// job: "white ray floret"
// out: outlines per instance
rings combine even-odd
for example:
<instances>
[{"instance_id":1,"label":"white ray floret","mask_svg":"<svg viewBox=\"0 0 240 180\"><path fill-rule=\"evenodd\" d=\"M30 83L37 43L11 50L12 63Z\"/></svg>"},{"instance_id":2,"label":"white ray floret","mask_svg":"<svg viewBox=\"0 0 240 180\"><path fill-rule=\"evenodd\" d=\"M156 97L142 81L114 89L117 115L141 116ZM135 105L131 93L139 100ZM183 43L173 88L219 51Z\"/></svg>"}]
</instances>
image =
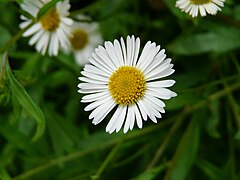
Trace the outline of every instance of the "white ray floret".
<instances>
[{"instance_id":1,"label":"white ray floret","mask_svg":"<svg viewBox=\"0 0 240 180\"><path fill-rule=\"evenodd\" d=\"M97 47L90 58L90 64L86 64L79 78L82 82L78 84L79 89L78 92L85 94L82 98L81 102L86 103L91 103L86 106L85 111L92 111L89 117L95 125L104 120L111 111L115 111L109 121L106 127L106 131L110 133L115 131L118 132L122 127L125 134L128 130L132 130L135 123L139 128L143 128L143 121L150 119L155 123L157 123L157 118L161 118L163 113L165 113L164 107L166 106L163 100L167 100L177 95L176 93L168 89L166 89L176 84L174 80L161 79L170 75L174 72L173 65L170 58L166 58L165 50L155 44L157 43L147 42L140 54L140 38L136 38L133 36L128 36L125 43L122 37L120 41L116 40L112 43L108 41L102 46Z\"/></svg>"},{"instance_id":2,"label":"white ray floret","mask_svg":"<svg viewBox=\"0 0 240 180\"><path fill-rule=\"evenodd\" d=\"M95 22L76 22L78 21L74 22L71 28L71 33L70 42L71 46L69 46L69 49L65 52L68 53L73 52L75 59L76 63L82 66L89 62L88 60L91 55L92 51L100 44L103 42L101 34L99 28L99 24ZM91 21L90 17L83 15L79 15L76 17L78 20L85 21Z\"/></svg>"},{"instance_id":3,"label":"white ray floret","mask_svg":"<svg viewBox=\"0 0 240 180\"><path fill-rule=\"evenodd\" d=\"M202 16L206 16L207 14L216 15L218 11L221 11L221 7L225 6L224 5L225 0L177 0L176 3L176 7L180 8L183 11L190 14L192 17L196 17L200 14Z\"/></svg>"},{"instance_id":4,"label":"white ray floret","mask_svg":"<svg viewBox=\"0 0 240 180\"><path fill-rule=\"evenodd\" d=\"M23 36L25 37L32 36L29 41L29 45L35 45L36 50L43 55L45 55L47 51L50 56L54 56L58 55L59 49L67 49L70 44L69 39L70 34L71 36L71 26L73 22L72 19L68 18L70 6L69 0L66 0L57 2L55 6L47 11L38 21L37 18L38 13L42 7L46 4L52 0L24 0L21 6L22 9L30 14L35 19L30 19L22 15L19 17L24 21L20 25L21 30L34 22L34 23L28 30L24 32Z\"/></svg>"}]
</instances>

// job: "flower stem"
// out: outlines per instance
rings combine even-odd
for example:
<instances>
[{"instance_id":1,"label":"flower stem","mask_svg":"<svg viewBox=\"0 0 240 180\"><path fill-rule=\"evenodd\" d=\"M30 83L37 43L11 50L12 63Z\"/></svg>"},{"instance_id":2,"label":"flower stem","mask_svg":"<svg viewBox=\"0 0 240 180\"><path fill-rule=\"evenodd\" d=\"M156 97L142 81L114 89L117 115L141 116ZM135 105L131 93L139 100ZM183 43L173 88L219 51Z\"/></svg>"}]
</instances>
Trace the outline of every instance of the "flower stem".
<instances>
[{"instance_id":1,"label":"flower stem","mask_svg":"<svg viewBox=\"0 0 240 180\"><path fill-rule=\"evenodd\" d=\"M32 22L27 26L16 33L5 45L1 50L0 48L0 54L5 53L3 52L9 51L9 50L14 43L21 37L24 32L32 26L35 22L34 21Z\"/></svg>"},{"instance_id":2,"label":"flower stem","mask_svg":"<svg viewBox=\"0 0 240 180\"><path fill-rule=\"evenodd\" d=\"M119 148L122 141L121 138L120 140L115 146L105 160L101 165L96 174L97 175L92 176L92 180L94 180L101 179L101 175L104 170L106 167L115 156L115 155L117 152Z\"/></svg>"},{"instance_id":3,"label":"flower stem","mask_svg":"<svg viewBox=\"0 0 240 180\"><path fill-rule=\"evenodd\" d=\"M167 122L163 122L156 126L151 126L139 131L134 131L133 133L129 133L128 135L115 139L112 140L103 144L98 145L90 149L87 149L82 151L78 151L74 153L61 157L60 158L51 160L37 167L17 176L12 179L15 180L27 179L34 175L38 174L42 172L43 172L49 168L51 168L60 164L62 164L72 160L75 160L95 151L99 151L99 149L106 149L110 147L119 143L120 139L129 140L134 139L141 136L159 129L160 127L164 127L169 124L169 121L165 121ZM209 101L210 100L215 100L222 97L226 95L230 92L234 91L240 88L240 83L238 83L228 87L228 89L224 89L213 94L208 97L207 99L203 100L187 109L179 114L179 116L184 116L184 117L188 114L199 108L204 107ZM102 165L104 167L109 161L109 159L105 159L106 163ZM175 122L174 119L170 119L171 123ZM181 124L181 120L177 122ZM180 125L174 125L177 126L173 130L179 126ZM102 168L98 171L102 172ZM169 141L167 141L166 146L167 144ZM155 160L156 162L159 160Z\"/></svg>"}]
</instances>

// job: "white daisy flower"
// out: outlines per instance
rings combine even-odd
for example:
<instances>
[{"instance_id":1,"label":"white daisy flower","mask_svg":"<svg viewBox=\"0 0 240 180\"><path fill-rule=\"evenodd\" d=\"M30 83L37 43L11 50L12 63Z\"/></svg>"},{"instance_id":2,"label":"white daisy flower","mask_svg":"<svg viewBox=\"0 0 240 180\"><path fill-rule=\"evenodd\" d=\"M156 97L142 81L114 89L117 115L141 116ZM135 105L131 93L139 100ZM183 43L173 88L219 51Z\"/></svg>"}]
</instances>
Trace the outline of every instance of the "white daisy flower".
<instances>
[{"instance_id":1,"label":"white daisy flower","mask_svg":"<svg viewBox=\"0 0 240 180\"><path fill-rule=\"evenodd\" d=\"M130 128L131 131L136 123L139 128L142 128L144 119L146 121L149 117L154 123L158 123L156 118L161 118L161 113L165 112L164 108L166 106L162 100L166 100L176 96L177 94L167 88L172 86L175 82L174 80L159 80L162 78L169 76L174 72L173 65L170 58L165 59L166 57L164 49L160 50L160 45L156 46L156 43L147 42L142 51L141 55L139 57L140 43L140 39L133 36L130 38L128 35L125 46L123 38L119 41L115 39L113 45L110 41L105 42L104 46L98 46L92 54L91 58L89 60L91 64L86 64L82 72L83 77L79 77L79 80L84 81L78 84L79 89L78 92L89 95L83 96L81 102L91 103L85 107L85 111L92 111L89 117L95 125L99 123L115 108L115 111L106 127L106 131L110 133L115 131L118 132L124 124L123 130L125 134Z\"/></svg>"},{"instance_id":2,"label":"white daisy flower","mask_svg":"<svg viewBox=\"0 0 240 180\"><path fill-rule=\"evenodd\" d=\"M93 22L89 23L78 22L74 22L73 26L72 27L70 41L71 45L71 49L68 51L72 51L74 54L75 59L78 64L82 66L88 63L88 59L90 56L92 52L97 46L103 42L101 34L99 30L99 26L98 23ZM84 17L85 20L88 17Z\"/></svg>"},{"instance_id":3,"label":"white daisy flower","mask_svg":"<svg viewBox=\"0 0 240 180\"><path fill-rule=\"evenodd\" d=\"M68 36L70 36L71 30L71 26L73 22L72 19L68 18L69 12L70 7L69 0L62 1L58 1L54 8L52 8L37 21L22 35L25 37L32 36L29 42L30 46L36 44L35 47L37 51L44 55L48 49L48 53L51 57L52 55L56 56L60 48L66 49L70 44ZM25 0L21 6L22 9L29 13L35 18L36 18L39 11L44 5L52 0ZM20 24L20 28L24 28L37 19L29 19L21 14L20 18L25 21Z\"/></svg>"},{"instance_id":4,"label":"white daisy flower","mask_svg":"<svg viewBox=\"0 0 240 180\"><path fill-rule=\"evenodd\" d=\"M183 11L190 14L192 17L196 17L198 16L198 12L200 12L201 16L206 16L208 12L208 14L214 15L218 12L216 11L221 11L221 8L219 8L224 6L224 4L225 0L177 0L176 3L176 7L178 7Z\"/></svg>"}]
</instances>

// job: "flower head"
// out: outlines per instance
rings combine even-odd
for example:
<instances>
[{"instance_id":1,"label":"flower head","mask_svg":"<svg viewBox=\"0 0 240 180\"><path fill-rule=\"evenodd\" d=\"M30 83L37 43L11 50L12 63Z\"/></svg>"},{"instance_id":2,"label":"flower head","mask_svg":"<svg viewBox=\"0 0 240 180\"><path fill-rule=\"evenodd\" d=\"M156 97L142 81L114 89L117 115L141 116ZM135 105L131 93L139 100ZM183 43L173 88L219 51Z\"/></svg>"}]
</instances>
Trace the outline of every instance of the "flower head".
<instances>
[{"instance_id":1,"label":"flower head","mask_svg":"<svg viewBox=\"0 0 240 180\"><path fill-rule=\"evenodd\" d=\"M78 64L82 66L87 63L88 63L88 59L90 56L92 52L97 46L103 42L101 34L99 30L99 26L98 23L94 22L88 22L90 23L84 22L74 22L71 29L71 35L69 38L71 44L70 48L68 52L72 51L74 53L75 59ZM90 18L89 17L81 15L82 16L78 16L78 19L84 19L88 20Z\"/></svg>"},{"instance_id":2,"label":"flower head","mask_svg":"<svg viewBox=\"0 0 240 180\"><path fill-rule=\"evenodd\" d=\"M104 46L98 46L92 54L89 60L91 64L86 64L82 72L83 77L78 77L82 82L77 86L80 88L78 92L88 95L83 96L81 102L91 103L85 107L85 111L92 111L89 117L95 125L99 123L115 108L115 111L108 124L106 127L106 131L110 133L115 131L118 132L124 124L124 133L133 129L135 122L139 128L142 128L144 119L146 121L149 117L154 123L158 123L156 118L161 118L161 113L165 112L164 108L166 106L162 100L166 100L176 96L177 94L167 88L172 86L175 82L174 80L159 80L162 78L169 76L174 72L173 65L170 58L165 59L166 57L164 49L160 50L160 46L156 46L156 43L147 42L142 51L141 55L139 55L140 45L140 39L133 36L131 37L127 36L126 45L122 37L120 41L114 39L114 43L109 42L105 42Z\"/></svg>"},{"instance_id":3,"label":"flower head","mask_svg":"<svg viewBox=\"0 0 240 180\"><path fill-rule=\"evenodd\" d=\"M219 8L224 6L224 4L225 0L177 0L176 2L176 6L180 8L183 11L190 14L193 17L197 17L198 15L198 13L199 11L201 16L206 16L208 12L208 14L214 15L218 12L216 11L221 11L221 8Z\"/></svg>"},{"instance_id":4,"label":"flower head","mask_svg":"<svg viewBox=\"0 0 240 180\"><path fill-rule=\"evenodd\" d=\"M70 36L70 32L72 23L72 19L68 18L69 12L70 7L69 0L65 0L63 1L59 1L54 7L50 9L26 31L23 35L25 37L32 36L29 42L30 46L36 44L35 47L37 51L44 55L48 49L48 53L51 57L53 55L57 55L60 48L66 49L70 44L68 38ZM39 11L43 6L51 0L25 0L21 6L22 9L29 13L35 18L36 18ZM24 21L20 24L20 28L24 28L34 21L33 19L29 19L21 14L20 18Z\"/></svg>"}]
</instances>

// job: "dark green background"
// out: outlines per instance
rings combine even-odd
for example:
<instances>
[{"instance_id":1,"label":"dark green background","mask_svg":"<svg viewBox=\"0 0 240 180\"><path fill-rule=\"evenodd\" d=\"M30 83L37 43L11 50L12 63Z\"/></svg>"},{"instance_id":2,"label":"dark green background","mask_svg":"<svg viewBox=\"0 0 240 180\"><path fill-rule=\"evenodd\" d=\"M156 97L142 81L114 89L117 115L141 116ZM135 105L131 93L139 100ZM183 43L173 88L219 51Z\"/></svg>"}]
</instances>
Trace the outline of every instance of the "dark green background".
<instances>
[{"instance_id":1,"label":"dark green background","mask_svg":"<svg viewBox=\"0 0 240 180\"><path fill-rule=\"evenodd\" d=\"M120 133L109 134L104 131L110 116L95 127L88 118L89 113L83 110L86 104L80 104L81 94L77 93L77 86L81 68L76 65L72 55L66 55L61 53L56 57L41 56L34 48L28 45L29 38L20 38L12 44L8 54L9 64L0 81L0 179L31 180L82 180L86 179L121 180L125 179L142 180L162 179L167 180L240 180L240 103L239 99L240 93L240 1L227 0L221 12L214 16L209 15L205 17L192 18L175 7L175 0L100 0L96 1L80 0L71 0L71 16L81 13L85 13L91 16L93 20L99 22L104 40L112 40L129 35L134 35L140 37L142 47L149 39L165 48L167 56L172 58L176 72L170 78L176 80L176 84L171 89L178 93L177 97L166 102L166 112L157 124L147 121L142 129L135 128L126 134ZM19 32L20 14L19 1L0 0L0 50L1 62L7 42ZM43 133L44 121L47 124Z\"/></svg>"}]
</instances>

